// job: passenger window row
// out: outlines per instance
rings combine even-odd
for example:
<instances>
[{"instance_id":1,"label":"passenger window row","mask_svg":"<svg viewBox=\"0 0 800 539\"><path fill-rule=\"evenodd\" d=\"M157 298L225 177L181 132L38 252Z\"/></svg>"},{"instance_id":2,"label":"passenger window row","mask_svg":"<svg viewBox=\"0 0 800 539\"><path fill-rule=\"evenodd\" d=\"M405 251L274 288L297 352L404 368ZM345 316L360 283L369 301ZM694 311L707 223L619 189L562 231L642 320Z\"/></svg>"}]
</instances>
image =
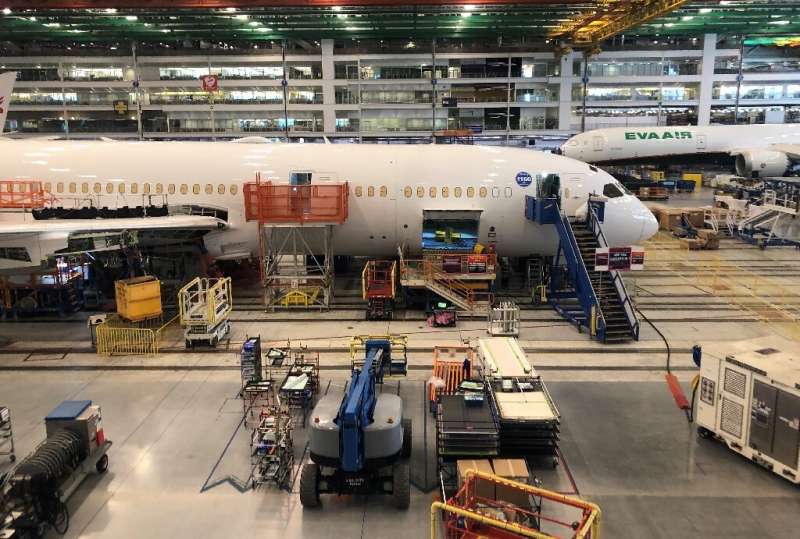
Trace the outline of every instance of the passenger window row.
<instances>
[{"instance_id":1,"label":"passenger window row","mask_svg":"<svg viewBox=\"0 0 800 539\"><path fill-rule=\"evenodd\" d=\"M467 198L475 198L476 194L476 188L471 186L465 189L459 186L451 189L447 185L440 188L432 186L427 191L428 198L436 198L440 196L443 198L448 198L452 195L453 198L461 198L465 194ZM408 199L413 198L415 192L417 198L425 198L426 190L423 186L417 186L415 190L412 186L405 186L403 189L403 196ZM492 187L490 191L486 186L482 186L477 189L477 195L481 198L487 198L491 192L491 198L500 198L501 189L498 187ZM358 185L354 187L354 195L361 198L365 194L363 186ZM510 186L503 189L503 196L506 198L511 198L514 192ZM366 197L375 197L375 186L367 186L366 191ZM388 190L386 186L380 186L379 191L380 197L384 197L388 196Z\"/></svg>"},{"instance_id":2,"label":"passenger window row","mask_svg":"<svg viewBox=\"0 0 800 539\"><path fill-rule=\"evenodd\" d=\"M188 195L190 186L186 184L169 184L165 185L161 183L127 183L113 180L105 183L105 188L101 182L68 182L55 182L55 192L53 182L44 182L44 188L45 192L60 194L66 193L73 194L104 194L124 194L128 193L133 194L144 194L175 194L177 189L181 195ZM203 188L200 184L193 184L191 190L193 194L198 195L202 192L209 195L215 193L214 184L207 183ZM232 195L238 195L238 186L234 184L229 186L218 184L215 191L222 196L227 192ZM380 192L384 193L385 186Z\"/></svg>"}]
</instances>

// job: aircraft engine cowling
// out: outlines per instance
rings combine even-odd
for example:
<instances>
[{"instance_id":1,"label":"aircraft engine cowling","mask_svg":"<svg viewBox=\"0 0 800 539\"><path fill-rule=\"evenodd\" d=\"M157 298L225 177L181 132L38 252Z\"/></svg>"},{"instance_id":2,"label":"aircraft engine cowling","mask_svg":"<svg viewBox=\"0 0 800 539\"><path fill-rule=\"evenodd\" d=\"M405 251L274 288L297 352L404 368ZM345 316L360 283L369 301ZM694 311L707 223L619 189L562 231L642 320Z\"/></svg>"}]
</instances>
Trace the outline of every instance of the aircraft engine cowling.
<instances>
[{"instance_id":1,"label":"aircraft engine cowling","mask_svg":"<svg viewBox=\"0 0 800 539\"><path fill-rule=\"evenodd\" d=\"M740 153L736 156L735 164L736 172L739 176L750 178L759 178L777 176L781 176L785 174L789 168L790 161L787 155L783 152L771 150L751 150Z\"/></svg>"}]
</instances>

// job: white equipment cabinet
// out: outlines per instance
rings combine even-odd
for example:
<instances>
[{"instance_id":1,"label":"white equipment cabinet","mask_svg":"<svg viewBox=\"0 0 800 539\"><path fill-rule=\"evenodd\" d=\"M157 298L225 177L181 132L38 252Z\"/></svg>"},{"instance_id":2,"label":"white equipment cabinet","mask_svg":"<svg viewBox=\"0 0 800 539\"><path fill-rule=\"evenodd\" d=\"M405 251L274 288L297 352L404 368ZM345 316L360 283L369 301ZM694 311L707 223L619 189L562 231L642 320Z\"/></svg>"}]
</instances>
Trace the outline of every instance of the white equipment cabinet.
<instances>
[{"instance_id":1,"label":"white equipment cabinet","mask_svg":"<svg viewBox=\"0 0 800 539\"><path fill-rule=\"evenodd\" d=\"M734 451L796 484L800 483L800 352L796 343L780 338L769 337L745 341L713 345L702 348L701 375L698 390L696 421L700 435L718 438Z\"/></svg>"}]
</instances>

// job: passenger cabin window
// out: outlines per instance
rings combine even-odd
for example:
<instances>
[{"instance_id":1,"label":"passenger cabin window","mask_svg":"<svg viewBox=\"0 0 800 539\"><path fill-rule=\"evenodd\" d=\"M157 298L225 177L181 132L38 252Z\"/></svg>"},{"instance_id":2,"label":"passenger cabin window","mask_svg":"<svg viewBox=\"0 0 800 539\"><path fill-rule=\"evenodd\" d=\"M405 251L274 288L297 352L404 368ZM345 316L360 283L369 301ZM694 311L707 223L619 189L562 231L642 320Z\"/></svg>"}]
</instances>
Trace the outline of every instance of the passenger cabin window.
<instances>
[{"instance_id":1,"label":"passenger cabin window","mask_svg":"<svg viewBox=\"0 0 800 539\"><path fill-rule=\"evenodd\" d=\"M58 193L63 193L63 191L64 187L63 182L58 182L56 188Z\"/></svg>"},{"instance_id":2,"label":"passenger cabin window","mask_svg":"<svg viewBox=\"0 0 800 539\"><path fill-rule=\"evenodd\" d=\"M361 197L363 194L363 190L362 186L356 186L355 189L355 196L357 197Z\"/></svg>"},{"instance_id":3,"label":"passenger cabin window","mask_svg":"<svg viewBox=\"0 0 800 539\"><path fill-rule=\"evenodd\" d=\"M99 194L102 192L102 185L98 182L96 183L94 183L93 188L94 193Z\"/></svg>"},{"instance_id":4,"label":"passenger cabin window","mask_svg":"<svg viewBox=\"0 0 800 539\"><path fill-rule=\"evenodd\" d=\"M505 187L504 191L506 199L507 198L511 198L512 196L512 188L510 187Z\"/></svg>"},{"instance_id":5,"label":"passenger cabin window","mask_svg":"<svg viewBox=\"0 0 800 539\"><path fill-rule=\"evenodd\" d=\"M76 193L77 189L77 187L76 183L72 182L69 185L69 192L72 193Z\"/></svg>"},{"instance_id":6,"label":"passenger cabin window","mask_svg":"<svg viewBox=\"0 0 800 539\"><path fill-rule=\"evenodd\" d=\"M225 194L225 189L226 189L224 184L219 184L218 187L218 194L223 195Z\"/></svg>"},{"instance_id":7,"label":"passenger cabin window","mask_svg":"<svg viewBox=\"0 0 800 539\"><path fill-rule=\"evenodd\" d=\"M130 192L133 194L137 194L138 192L138 184L136 183L132 183L130 187Z\"/></svg>"},{"instance_id":8,"label":"passenger cabin window","mask_svg":"<svg viewBox=\"0 0 800 539\"><path fill-rule=\"evenodd\" d=\"M52 183L50 182L46 182L44 185L44 190L47 192L52 192Z\"/></svg>"},{"instance_id":9,"label":"passenger cabin window","mask_svg":"<svg viewBox=\"0 0 800 539\"><path fill-rule=\"evenodd\" d=\"M180 187L180 192L183 196L184 195L188 194L188 185L186 184L181 184Z\"/></svg>"},{"instance_id":10,"label":"passenger cabin window","mask_svg":"<svg viewBox=\"0 0 800 539\"><path fill-rule=\"evenodd\" d=\"M480 198L486 198L487 194L487 188L485 187L480 187L479 190L479 194Z\"/></svg>"},{"instance_id":11,"label":"passenger cabin window","mask_svg":"<svg viewBox=\"0 0 800 539\"><path fill-rule=\"evenodd\" d=\"M447 187L442 187L442 197L444 198L448 198L449 196L449 188Z\"/></svg>"},{"instance_id":12,"label":"passenger cabin window","mask_svg":"<svg viewBox=\"0 0 800 539\"><path fill-rule=\"evenodd\" d=\"M168 187L168 194L174 194L175 192L175 185L173 184L169 184Z\"/></svg>"},{"instance_id":13,"label":"passenger cabin window","mask_svg":"<svg viewBox=\"0 0 800 539\"><path fill-rule=\"evenodd\" d=\"M469 198L473 198L475 195L475 191L474 187L468 187L467 190L467 197Z\"/></svg>"},{"instance_id":14,"label":"passenger cabin window","mask_svg":"<svg viewBox=\"0 0 800 539\"><path fill-rule=\"evenodd\" d=\"M163 192L163 184L159 183L155 184L155 190L156 194L162 194Z\"/></svg>"},{"instance_id":15,"label":"passenger cabin window","mask_svg":"<svg viewBox=\"0 0 800 539\"><path fill-rule=\"evenodd\" d=\"M312 172L291 172L291 184L296 186L307 185L311 185L312 176Z\"/></svg>"},{"instance_id":16,"label":"passenger cabin window","mask_svg":"<svg viewBox=\"0 0 800 539\"><path fill-rule=\"evenodd\" d=\"M120 194L124 194L126 191L125 183L121 182L118 185L118 191Z\"/></svg>"},{"instance_id":17,"label":"passenger cabin window","mask_svg":"<svg viewBox=\"0 0 800 539\"><path fill-rule=\"evenodd\" d=\"M369 186L367 190L367 193L369 197L374 197L375 193L375 191L374 186Z\"/></svg>"},{"instance_id":18,"label":"passenger cabin window","mask_svg":"<svg viewBox=\"0 0 800 539\"><path fill-rule=\"evenodd\" d=\"M89 185L87 182L83 182L81 186L81 192L85 194L89 193Z\"/></svg>"},{"instance_id":19,"label":"passenger cabin window","mask_svg":"<svg viewBox=\"0 0 800 539\"><path fill-rule=\"evenodd\" d=\"M205 193L209 195L213 194L213 185L211 184L206 184L205 189Z\"/></svg>"},{"instance_id":20,"label":"passenger cabin window","mask_svg":"<svg viewBox=\"0 0 800 539\"><path fill-rule=\"evenodd\" d=\"M423 198L424 196L424 187L420 186L418 186L416 190L416 194L418 198Z\"/></svg>"},{"instance_id":21,"label":"passenger cabin window","mask_svg":"<svg viewBox=\"0 0 800 539\"><path fill-rule=\"evenodd\" d=\"M437 188L435 187L430 187L429 190L429 194L430 198L436 198L437 190Z\"/></svg>"},{"instance_id":22,"label":"passenger cabin window","mask_svg":"<svg viewBox=\"0 0 800 539\"><path fill-rule=\"evenodd\" d=\"M492 187L492 198L499 198L500 193L500 189L497 187Z\"/></svg>"},{"instance_id":23,"label":"passenger cabin window","mask_svg":"<svg viewBox=\"0 0 800 539\"><path fill-rule=\"evenodd\" d=\"M143 194L149 194L150 192L150 184L148 183L144 183L143 186L143 191L142 189Z\"/></svg>"},{"instance_id":24,"label":"passenger cabin window","mask_svg":"<svg viewBox=\"0 0 800 539\"><path fill-rule=\"evenodd\" d=\"M410 186L406 186L404 189L404 196L407 198L411 198L413 195L413 190Z\"/></svg>"},{"instance_id":25,"label":"passenger cabin window","mask_svg":"<svg viewBox=\"0 0 800 539\"><path fill-rule=\"evenodd\" d=\"M386 186L381 186L380 189L380 197L384 197L383 198L387 197L388 193L388 190Z\"/></svg>"},{"instance_id":26,"label":"passenger cabin window","mask_svg":"<svg viewBox=\"0 0 800 539\"><path fill-rule=\"evenodd\" d=\"M197 195L201 193L200 192L201 188L199 184L194 184L192 190L193 194Z\"/></svg>"},{"instance_id":27,"label":"passenger cabin window","mask_svg":"<svg viewBox=\"0 0 800 539\"><path fill-rule=\"evenodd\" d=\"M231 195L236 195L238 191L238 187L236 184L232 184L234 185L231 185L229 191Z\"/></svg>"},{"instance_id":28,"label":"passenger cabin window","mask_svg":"<svg viewBox=\"0 0 800 539\"><path fill-rule=\"evenodd\" d=\"M462 188L460 187L455 187L454 190L454 197L459 198L462 196Z\"/></svg>"},{"instance_id":29,"label":"passenger cabin window","mask_svg":"<svg viewBox=\"0 0 800 539\"><path fill-rule=\"evenodd\" d=\"M114 190L114 184L110 182L109 181L106 185L106 192L109 194L113 194Z\"/></svg>"},{"instance_id":30,"label":"passenger cabin window","mask_svg":"<svg viewBox=\"0 0 800 539\"><path fill-rule=\"evenodd\" d=\"M603 191L603 195L609 198L615 198L623 196L623 191L616 185L612 183L609 183L604 185Z\"/></svg>"}]
</instances>

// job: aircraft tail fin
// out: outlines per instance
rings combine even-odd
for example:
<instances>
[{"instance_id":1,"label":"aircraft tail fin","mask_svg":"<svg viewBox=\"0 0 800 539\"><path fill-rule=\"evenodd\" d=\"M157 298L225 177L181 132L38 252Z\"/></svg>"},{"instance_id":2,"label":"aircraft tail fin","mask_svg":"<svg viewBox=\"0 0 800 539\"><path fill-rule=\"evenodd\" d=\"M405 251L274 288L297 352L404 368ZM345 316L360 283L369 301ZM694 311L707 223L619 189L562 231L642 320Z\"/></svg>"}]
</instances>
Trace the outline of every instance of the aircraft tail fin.
<instances>
[{"instance_id":1,"label":"aircraft tail fin","mask_svg":"<svg viewBox=\"0 0 800 539\"><path fill-rule=\"evenodd\" d=\"M12 92L17 73L15 72L8 72L0 74L0 134L2 134L12 95Z\"/></svg>"}]
</instances>

